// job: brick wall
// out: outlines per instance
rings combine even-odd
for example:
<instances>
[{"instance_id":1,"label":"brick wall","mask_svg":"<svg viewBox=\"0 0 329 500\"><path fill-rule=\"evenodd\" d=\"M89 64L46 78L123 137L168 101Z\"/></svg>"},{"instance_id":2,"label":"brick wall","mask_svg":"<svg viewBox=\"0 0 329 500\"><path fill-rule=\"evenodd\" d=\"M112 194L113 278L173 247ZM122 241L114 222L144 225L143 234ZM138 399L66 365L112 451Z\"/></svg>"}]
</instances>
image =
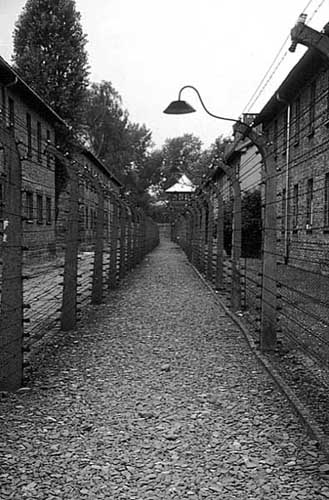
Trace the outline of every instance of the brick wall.
<instances>
[{"instance_id":1,"label":"brick wall","mask_svg":"<svg viewBox=\"0 0 329 500\"><path fill-rule=\"evenodd\" d=\"M289 263L296 266L324 271L325 266L323 262L327 257L329 238L326 193L326 176L329 172L329 149L328 134L329 102L328 93L329 71L320 65L316 71L309 71L308 78L304 78L293 97L289 99L290 109L290 131L287 139L287 120L289 113L287 104L267 123L264 131L275 146L275 154L278 176L278 235L280 239L280 253L284 258L287 237L289 252Z\"/></svg>"}]
</instances>

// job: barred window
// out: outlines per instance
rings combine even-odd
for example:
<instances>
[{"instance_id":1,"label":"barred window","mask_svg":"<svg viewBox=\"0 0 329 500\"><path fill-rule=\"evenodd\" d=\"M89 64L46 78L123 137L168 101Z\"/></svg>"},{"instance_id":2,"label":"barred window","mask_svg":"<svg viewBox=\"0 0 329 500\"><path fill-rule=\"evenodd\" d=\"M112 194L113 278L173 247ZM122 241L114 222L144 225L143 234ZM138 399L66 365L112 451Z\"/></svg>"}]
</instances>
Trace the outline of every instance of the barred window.
<instances>
[{"instance_id":1,"label":"barred window","mask_svg":"<svg viewBox=\"0 0 329 500\"><path fill-rule=\"evenodd\" d=\"M38 120L37 125L37 156L38 162L41 162L42 154L42 135L41 124Z\"/></svg>"},{"instance_id":2,"label":"barred window","mask_svg":"<svg viewBox=\"0 0 329 500\"><path fill-rule=\"evenodd\" d=\"M46 159L47 163L47 167L50 167L51 163L51 156L49 151L47 148ZM51 140L51 137L50 132L48 129L46 133L47 135L47 144L48 146Z\"/></svg>"},{"instance_id":3,"label":"barred window","mask_svg":"<svg viewBox=\"0 0 329 500\"><path fill-rule=\"evenodd\" d=\"M85 228L88 229L89 227L89 213L88 206L86 206L85 209Z\"/></svg>"},{"instance_id":4,"label":"barred window","mask_svg":"<svg viewBox=\"0 0 329 500\"><path fill-rule=\"evenodd\" d=\"M292 222L293 230L296 231L297 231L298 227L298 222L299 198L299 188L298 184L295 184L293 187L293 218Z\"/></svg>"},{"instance_id":5,"label":"barred window","mask_svg":"<svg viewBox=\"0 0 329 500\"><path fill-rule=\"evenodd\" d=\"M278 143L278 120L276 120L274 121L273 134L273 139L274 155L277 155Z\"/></svg>"},{"instance_id":6,"label":"barred window","mask_svg":"<svg viewBox=\"0 0 329 500\"><path fill-rule=\"evenodd\" d=\"M26 113L26 118L27 136L27 154L28 158L31 158L32 156L32 128L31 115L28 113Z\"/></svg>"},{"instance_id":7,"label":"barred window","mask_svg":"<svg viewBox=\"0 0 329 500\"><path fill-rule=\"evenodd\" d=\"M300 98L298 97L295 102L295 108L294 119L295 123L294 130L294 144L296 145L299 143L300 139L300 108L301 110Z\"/></svg>"},{"instance_id":8,"label":"barred window","mask_svg":"<svg viewBox=\"0 0 329 500\"><path fill-rule=\"evenodd\" d=\"M281 209L281 229L283 233L285 231L286 219L286 189L284 188L282 192L282 197L281 204L282 202Z\"/></svg>"},{"instance_id":9,"label":"barred window","mask_svg":"<svg viewBox=\"0 0 329 500\"><path fill-rule=\"evenodd\" d=\"M9 115L8 116L8 127L12 130L14 130L15 126L15 106L14 101L12 98L8 98Z\"/></svg>"},{"instance_id":10,"label":"barred window","mask_svg":"<svg viewBox=\"0 0 329 500\"><path fill-rule=\"evenodd\" d=\"M51 199L50 197L46 197L46 224L51 224L52 220L52 212Z\"/></svg>"},{"instance_id":11,"label":"barred window","mask_svg":"<svg viewBox=\"0 0 329 500\"><path fill-rule=\"evenodd\" d=\"M4 187L2 183L0 183L0 221L4 220L3 219L3 215L4 199Z\"/></svg>"},{"instance_id":12,"label":"barred window","mask_svg":"<svg viewBox=\"0 0 329 500\"><path fill-rule=\"evenodd\" d=\"M309 178L307 182L306 199L306 229L309 229L313 222L313 178Z\"/></svg>"},{"instance_id":13,"label":"barred window","mask_svg":"<svg viewBox=\"0 0 329 500\"><path fill-rule=\"evenodd\" d=\"M37 194L36 204L37 212L37 222L38 224L42 224L43 222L43 198L41 194Z\"/></svg>"},{"instance_id":14,"label":"barred window","mask_svg":"<svg viewBox=\"0 0 329 500\"><path fill-rule=\"evenodd\" d=\"M313 135L314 134L315 126L315 108L316 88L316 81L313 81L310 87L309 109L309 135Z\"/></svg>"},{"instance_id":15,"label":"barred window","mask_svg":"<svg viewBox=\"0 0 329 500\"><path fill-rule=\"evenodd\" d=\"M329 226L329 173L326 173L325 177L324 196L324 225L327 229Z\"/></svg>"},{"instance_id":16,"label":"barred window","mask_svg":"<svg viewBox=\"0 0 329 500\"><path fill-rule=\"evenodd\" d=\"M283 132L282 143L283 147L282 149L282 153L283 155L286 154L287 144L288 124L289 112L287 108L284 113L283 120L283 129L282 134Z\"/></svg>"},{"instance_id":17,"label":"barred window","mask_svg":"<svg viewBox=\"0 0 329 500\"><path fill-rule=\"evenodd\" d=\"M6 94L5 87L3 86L1 86L1 101L2 99L1 106L2 118L5 124L6 110Z\"/></svg>"},{"instance_id":18,"label":"barred window","mask_svg":"<svg viewBox=\"0 0 329 500\"><path fill-rule=\"evenodd\" d=\"M34 216L34 212L33 193L30 191L26 191L25 196L25 214L26 218L29 222L33 222Z\"/></svg>"}]
</instances>

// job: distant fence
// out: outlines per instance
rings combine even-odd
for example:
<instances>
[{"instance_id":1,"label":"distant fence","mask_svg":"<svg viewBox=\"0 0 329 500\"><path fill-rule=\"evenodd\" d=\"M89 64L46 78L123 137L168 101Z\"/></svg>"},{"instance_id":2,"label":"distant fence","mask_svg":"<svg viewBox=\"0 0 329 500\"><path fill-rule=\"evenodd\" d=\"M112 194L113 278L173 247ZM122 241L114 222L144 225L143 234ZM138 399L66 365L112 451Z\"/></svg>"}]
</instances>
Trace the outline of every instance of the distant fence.
<instances>
[{"instance_id":1,"label":"distant fence","mask_svg":"<svg viewBox=\"0 0 329 500\"><path fill-rule=\"evenodd\" d=\"M28 378L30 362L39 349L40 342L55 329L69 330L75 327L81 310L86 304L99 304L107 291L115 289L127 273L134 267L157 245L159 240L158 227L140 208L127 203L118 192L109 188L82 165L68 158L63 158L69 175L66 186L56 208L48 187L49 175L44 175L44 187L38 179L38 189L32 196L23 192L22 165L23 159L13 135L3 126L0 130L0 140L4 163L0 173L1 189L1 274L0 351L0 389L11 390L18 388ZM45 160L44 165L40 164L38 169L49 169Z\"/></svg>"}]
</instances>

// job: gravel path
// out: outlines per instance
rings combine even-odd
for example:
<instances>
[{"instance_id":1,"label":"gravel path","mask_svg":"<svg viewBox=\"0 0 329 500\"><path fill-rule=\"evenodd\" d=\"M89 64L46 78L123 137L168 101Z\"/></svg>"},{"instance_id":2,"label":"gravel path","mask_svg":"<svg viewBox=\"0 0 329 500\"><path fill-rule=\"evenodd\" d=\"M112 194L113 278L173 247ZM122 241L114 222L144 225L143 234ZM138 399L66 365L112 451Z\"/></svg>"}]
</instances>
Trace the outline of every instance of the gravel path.
<instances>
[{"instance_id":1,"label":"gravel path","mask_svg":"<svg viewBox=\"0 0 329 500\"><path fill-rule=\"evenodd\" d=\"M170 242L164 241L97 310L86 316L84 324L70 334L60 333L35 374L31 388L3 398L0 407L1 440L0 453L2 464L0 471L1 499L66 500L82 499L179 500L216 499L229 500L329 499L329 468L314 442L310 439L269 377L258 365L238 328L224 313L188 264L182 252Z\"/></svg>"}]
</instances>

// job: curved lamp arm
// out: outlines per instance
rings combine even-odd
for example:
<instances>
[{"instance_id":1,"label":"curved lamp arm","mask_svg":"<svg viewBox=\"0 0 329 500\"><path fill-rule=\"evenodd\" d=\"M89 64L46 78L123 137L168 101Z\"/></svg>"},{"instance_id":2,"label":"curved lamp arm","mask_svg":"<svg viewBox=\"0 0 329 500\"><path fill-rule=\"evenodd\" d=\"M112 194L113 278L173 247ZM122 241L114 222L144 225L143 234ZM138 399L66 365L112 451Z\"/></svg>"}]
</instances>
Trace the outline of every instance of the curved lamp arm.
<instances>
[{"instance_id":1,"label":"curved lamp arm","mask_svg":"<svg viewBox=\"0 0 329 500\"><path fill-rule=\"evenodd\" d=\"M194 90L198 96L201 103L206 113L215 118L228 121L234 122L238 121L238 120L231 118L224 117L216 115L210 112L206 107L203 101L199 92L195 87L190 85L185 85L187 86L184 86L180 89L179 94L178 100L181 100L181 95L183 90L187 88Z\"/></svg>"}]
</instances>

